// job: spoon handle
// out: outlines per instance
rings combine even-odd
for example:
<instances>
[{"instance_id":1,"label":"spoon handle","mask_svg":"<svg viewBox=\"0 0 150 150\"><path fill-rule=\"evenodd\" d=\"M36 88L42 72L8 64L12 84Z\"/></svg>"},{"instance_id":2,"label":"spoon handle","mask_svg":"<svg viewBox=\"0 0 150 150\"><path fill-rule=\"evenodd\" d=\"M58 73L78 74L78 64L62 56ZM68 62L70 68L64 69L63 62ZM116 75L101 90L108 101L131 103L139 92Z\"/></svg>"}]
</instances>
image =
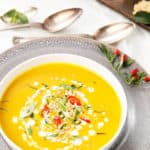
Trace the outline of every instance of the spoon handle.
<instances>
[{"instance_id":1,"label":"spoon handle","mask_svg":"<svg viewBox=\"0 0 150 150\"><path fill-rule=\"evenodd\" d=\"M27 24L23 24L17 25L8 26L4 28L0 28L0 31L12 30L13 29L18 29L31 27L42 28L42 24L40 23L31 23Z\"/></svg>"},{"instance_id":2,"label":"spoon handle","mask_svg":"<svg viewBox=\"0 0 150 150\"><path fill-rule=\"evenodd\" d=\"M37 38L42 38L42 37L24 37L14 36L12 39L13 44L16 44L14 45L18 44L29 41L30 40L39 39ZM93 39L93 36L88 34L66 34L68 35L79 36L80 37L89 38ZM55 36L57 35L53 35L53 34L50 36ZM44 38L46 37L43 37L43 39Z\"/></svg>"},{"instance_id":3,"label":"spoon handle","mask_svg":"<svg viewBox=\"0 0 150 150\"><path fill-rule=\"evenodd\" d=\"M18 44L23 43L30 40L39 39L36 37L24 37L14 36L12 39L12 41L14 45Z\"/></svg>"}]
</instances>

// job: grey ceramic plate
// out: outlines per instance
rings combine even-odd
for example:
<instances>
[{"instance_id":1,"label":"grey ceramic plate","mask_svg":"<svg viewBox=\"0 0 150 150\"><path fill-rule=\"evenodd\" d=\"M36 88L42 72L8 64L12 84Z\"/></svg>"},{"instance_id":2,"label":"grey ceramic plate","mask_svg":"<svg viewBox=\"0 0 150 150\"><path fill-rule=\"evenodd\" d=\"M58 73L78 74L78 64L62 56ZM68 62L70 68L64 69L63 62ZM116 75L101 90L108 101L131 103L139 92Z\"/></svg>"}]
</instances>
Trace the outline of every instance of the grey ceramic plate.
<instances>
[{"instance_id":1,"label":"grey ceramic plate","mask_svg":"<svg viewBox=\"0 0 150 150\"><path fill-rule=\"evenodd\" d=\"M5 76L8 71L20 63L26 60L40 55L52 53L67 53L80 55L94 60L99 63L104 65L106 67L111 71L113 71L109 65L106 61L101 54L96 42L82 38L76 37L50 37L52 38L41 39L25 43L8 50L4 53L0 55L0 80ZM150 150L150 101L149 96L150 98L150 92L148 92L148 89L136 88L131 88L126 85L117 77L120 81L124 87L127 96L128 102L128 117L125 129L116 143L112 148L114 150L119 150L117 149L126 150ZM0 150L8 150L9 148L0 136Z\"/></svg>"}]
</instances>

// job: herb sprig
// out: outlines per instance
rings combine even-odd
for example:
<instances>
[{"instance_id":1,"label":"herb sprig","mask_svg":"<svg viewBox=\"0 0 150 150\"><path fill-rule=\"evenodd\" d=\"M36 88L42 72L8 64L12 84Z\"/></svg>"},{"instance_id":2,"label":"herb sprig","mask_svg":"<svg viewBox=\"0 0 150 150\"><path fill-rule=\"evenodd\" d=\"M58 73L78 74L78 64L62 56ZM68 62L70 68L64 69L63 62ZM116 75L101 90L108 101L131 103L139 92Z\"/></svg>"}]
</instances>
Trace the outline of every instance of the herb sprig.
<instances>
[{"instance_id":1,"label":"herb sprig","mask_svg":"<svg viewBox=\"0 0 150 150\"><path fill-rule=\"evenodd\" d=\"M114 50L107 46L103 44L98 45L98 46L100 50L104 55L107 59L108 61L111 65L114 71L124 80L126 84L133 86L142 84L148 82L150 82L150 77L148 76L147 75L145 71L141 70L140 71L136 68L133 68L134 60L129 57L125 54L123 54L117 49ZM132 70L129 69L132 68ZM134 74L132 73L135 72Z\"/></svg>"}]
</instances>

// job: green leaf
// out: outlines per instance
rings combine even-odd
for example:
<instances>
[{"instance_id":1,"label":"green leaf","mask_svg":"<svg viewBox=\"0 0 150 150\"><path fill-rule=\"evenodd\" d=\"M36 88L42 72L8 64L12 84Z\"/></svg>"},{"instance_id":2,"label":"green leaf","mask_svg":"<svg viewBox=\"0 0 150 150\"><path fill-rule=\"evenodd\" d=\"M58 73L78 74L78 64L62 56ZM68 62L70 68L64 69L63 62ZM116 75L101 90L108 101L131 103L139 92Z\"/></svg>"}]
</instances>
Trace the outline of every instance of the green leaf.
<instances>
[{"instance_id":1,"label":"green leaf","mask_svg":"<svg viewBox=\"0 0 150 150\"><path fill-rule=\"evenodd\" d=\"M29 22L28 17L24 14L20 12L15 9L12 9L10 10L3 15L2 18L5 22L19 24L24 24Z\"/></svg>"},{"instance_id":2,"label":"green leaf","mask_svg":"<svg viewBox=\"0 0 150 150\"><path fill-rule=\"evenodd\" d=\"M15 16L17 12L16 9L12 9L10 10L3 15L4 16L10 17L14 17Z\"/></svg>"},{"instance_id":3,"label":"green leaf","mask_svg":"<svg viewBox=\"0 0 150 150\"><path fill-rule=\"evenodd\" d=\"M18 23L20 23L24 24L29 22L27 16L22 13L19 14L17 19Z\"/></svg>"},{"instance_id":4,"label":"green leaf","mask_svg":"<svg viewBox=\"0 0 150 150\"><path fill-rule=\"evenodd\" d=\"M134 20L139 23L150 25L150 13L146 12L144 12L140 11L142 12L137 12L133 17Z\"/></svg>"}]
</instances>

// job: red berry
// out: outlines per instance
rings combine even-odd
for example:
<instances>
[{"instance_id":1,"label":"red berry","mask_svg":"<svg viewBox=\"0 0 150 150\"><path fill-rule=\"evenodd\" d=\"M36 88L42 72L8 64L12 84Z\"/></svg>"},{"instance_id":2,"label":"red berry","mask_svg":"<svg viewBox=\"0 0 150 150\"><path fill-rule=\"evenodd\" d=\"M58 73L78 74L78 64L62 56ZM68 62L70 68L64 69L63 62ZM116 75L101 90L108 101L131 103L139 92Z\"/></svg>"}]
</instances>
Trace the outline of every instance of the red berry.
<instances>
[{"instance_id":1,"label":"red berry","mask_svg":"<svg viewBox=\"0 0 150 150\"><path fill-rule=\"evenodd\" d=\"M59 116L55 116L54 120L54 124L55 122L56 126L59 126L61 123L62 122L60 117Z\"/></svg>"},{"instance_id":2,"label":"red berry","mask_svg":"<svg viewBox=\"0 0 150 150\"><path fill-rule=\"evenodd\" d=\"M122 62L125 62L127 59L127 55L125 54L123 54L121 58Z\"/></svg>"},{"instance_id":3,"label":"red berry","mask_svg":"<svg viewBox=\"0 0 150 150\"><path fill-rule=\"evenodd\" d=\"M132 70L130 71L132 72L130 72L132 76L138 75L137 74L139 70L136 68Z\"/></svg>"},{"instance_id":4,"label":"red berry","mask_svg":"<svg viewBox=\"0 0 150 150\"><path fill-rule=\"evenodd\" d=\"M119 49L115 49L114 52L114 53L116 56L120 56L120 50Z\"/></svg>"},{"instance_id":5,"label":"red berry","mask_svg":"<svg viewBox=\"0 0 150 150\"><path fill-rule=\"evenodd\" d=\"M145 75L144 80L145 82L149 82L150 81L150 77L146 76Z\"/></svg>"}]
</instances>

